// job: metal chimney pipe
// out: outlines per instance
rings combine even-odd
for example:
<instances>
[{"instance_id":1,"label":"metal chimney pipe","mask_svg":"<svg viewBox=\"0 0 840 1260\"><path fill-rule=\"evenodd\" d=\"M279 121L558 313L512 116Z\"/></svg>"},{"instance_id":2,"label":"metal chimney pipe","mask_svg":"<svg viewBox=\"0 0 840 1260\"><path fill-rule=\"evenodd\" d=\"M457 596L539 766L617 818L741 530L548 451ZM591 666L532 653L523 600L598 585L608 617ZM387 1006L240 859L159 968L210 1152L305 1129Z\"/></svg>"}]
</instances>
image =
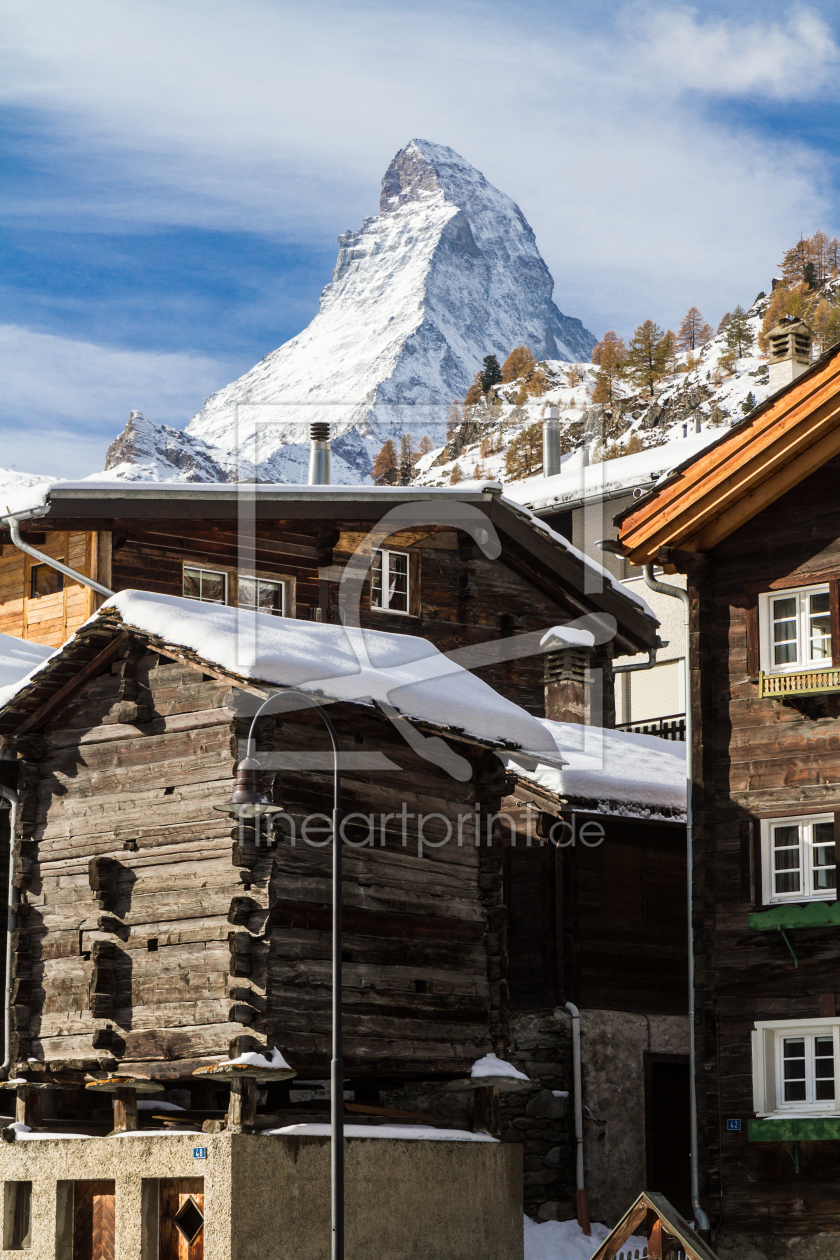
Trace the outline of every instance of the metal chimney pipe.
<instances>
[{"instance_id":1,"label":"metal chimney pipe","mask_svg":"<svg viewBox=\"0 0 840 1260\"><path fill-rule=\"evenodd\" d=\"M543 477L557 475L561 470L561 432L556 405L549 405L548 413L543 422Z\"/></svg>"},{"instance_id":2,"label":"metal chimney pipe","mask_svg":"<svg viewBox=\"0 0 840 1260\"><path fill-rule=\"evenodd\" d=\"M331 481L330 468L330 424L322 422L315 422L310 425L310 456L308 480L308 485L329 485Z\"/></svg>"}]
</instances>

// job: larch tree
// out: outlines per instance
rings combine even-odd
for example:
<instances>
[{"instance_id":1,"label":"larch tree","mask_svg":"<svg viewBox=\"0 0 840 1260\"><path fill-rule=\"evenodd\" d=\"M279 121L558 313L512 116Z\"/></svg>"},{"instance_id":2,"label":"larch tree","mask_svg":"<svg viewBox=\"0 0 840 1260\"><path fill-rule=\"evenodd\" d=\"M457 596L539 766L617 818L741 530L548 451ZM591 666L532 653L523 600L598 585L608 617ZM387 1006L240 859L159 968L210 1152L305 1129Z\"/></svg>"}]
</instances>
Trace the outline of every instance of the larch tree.
<instances>
[{"instance_id":1,"label":"larch tree","mask_svg":"<svg viewBox=\"0 0 840 1260\"><path fill-rule=\"evenodd\" d=\"M415 458L413 439L410 433L404 433L400 439L400 450L399 459L401 470L410 474L413 469Z\"/></svg>"},{"instance_id":2,"label":"larch tree","mask_svg":"<svg viewBox=\"0 0 840 1260\"><path fill-rule=\"evenodd\" d=\"M481 373L477 373L470 386L465 397L464 404L465 407L470 407L484 401L485 392L483 388Z\"/></svg>"},{"instance_id":3,"label":"larch tree","mask_svg":"<svg viewBox=\"0 0 840 1260\"><path fill-rule=\"evenodd\" d=\"M393 440L389 438L385 442L375 458L371 473L374 481L379 482L383 481L396 471L398 464L396 451Z\"/></svg>"},{"instance_id":4,"label":"larch tree","mask_svg":"<svg viewBox=\"0 0 840 1260\"><path fill-rule=\"evenodd\" d=\"M432 451L434 448L432 443L428 435L424 435L421 439L418 447L417 454L418 458L421 458Z\"/></svg>"},{"instance_id":5,"label":"larch tree","mask_svg":"<svg viewBox=\"0 0 840 1260\"><path fill-rule=\"evenodd\" d=\"M483 361L484 366L483 370L479 373L483 393L486 395L493 386L502 383L502 372L496 356L491 354L484 357Z\"/></svg>"},{"instance_id":6,"label":"larch tree","mask_svg":"<svg viewBox=\"0 0 840 1260\"><path fill-rule=\"evenodd\" d=\"M521 378L529 379L536 368L537 362L535 357L528 347L521 345L511 351L501 368L502 383L508 383Z\"/></svg>"},{"instance_id":7,"label":"larch tree","mask_svg":"<svg viewBox=\"0 0 840 1260\"><path fill-rule=\"evenodd\" d=\"M725 329L725 339L727 347L736 358L742 358L746 356L753 345L754 337L747 314L739 304L735 308Z\"/></svg>"},{"instance_id":8,"label":"larch tree","mask_svg":"<svg viewBox=\"0 0 840 1260\"><path fill-rule=\"evenodd\" d=\"M653 320L646 320L636 329L628 347L626 363L626 373L638 388L645 390L653 397L655 384L666 373L671 348L665 334Z\"/></svg>"},{"instance_id":9,"label":"larch tree","mask_svg":"<svg viewBox=\"0 0 840 1260\"><path fill-rule=\"evenodd\" d=\"M595 376L595 387L593 393L593 403L611 406L614 402L616 386L621 377L627 354L626 343L612 330L605 333L602 339L593 350L592 361L597 364L599 369Z\"/></svg>"},{"instance_id":10,"label":"larch tree","mask_svg":"<svg viewBox=\"0 0 840 1260\"><path fill-rule=\"evenodd\" d=\"M448 412L447 421L446 436L448 441L461 423L463 419L463 413L461 405L456 401L451 404ZM469 406L470 394L475 384L471 386L464 404ZM481 392L479 387L479 397L481 397Z\"/></svg>"},{"instance_id":11,"label":"larch tree","mask_svg":"<svg viewBox=\"0 0 840 1260\"><path fill-rule=\"evenodd\" d=\"M524 427L508 446L505 458L505 474L507 480L519 480L530 476L542 467L542 426L539 422Z\"/></svg>"},{"instance_id":12,"label":"larch tree","mask_svg":"<svg viewBox=\"0 0 840 1260\"><path fill-rule=\"evenodd\" d=\"M691 306L681 321L676 340L676 344L679 350L692 352L707 342L713 334L712 329L696 306Z\"/></svg>"},{"instance_id":13,"label":"larch tree","mask_svg":"<svg viewBox=\"0 0 840 1260\"><path fill-rule=\"evenodd\" d=\"M728 323L731 318L731 312L726 312L722 317L719 323L716 331L718 334L723 331L726 327Z\"/></svg>"},{"instance_id":14,"label":"larch tree","mask_svg":"<svg viewBox=\"0 0 840 1260\"><path fill-rule=\"evenodd\" d=\"M464 479L459 463L456 462L453 467L450 474L449 481L450 485L456 485L463 481Z\"/></svg>"}]
</instances>

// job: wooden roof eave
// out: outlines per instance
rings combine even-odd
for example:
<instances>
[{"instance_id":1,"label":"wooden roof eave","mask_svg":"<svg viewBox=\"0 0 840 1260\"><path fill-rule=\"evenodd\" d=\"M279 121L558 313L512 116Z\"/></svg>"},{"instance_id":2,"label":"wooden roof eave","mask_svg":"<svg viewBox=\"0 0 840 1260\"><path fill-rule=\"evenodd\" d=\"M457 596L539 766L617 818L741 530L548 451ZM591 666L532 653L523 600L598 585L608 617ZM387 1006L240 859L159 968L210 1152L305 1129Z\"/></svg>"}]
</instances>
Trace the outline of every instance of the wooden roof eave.
<instances>
[{"instance_id":1,"label":"wooden roof eave","mask_svg":"<svg viewBox=\"0 0 840 1260\"><path fill-rule=\"evenodd\" d=\"M617 518L628 558L637 563L653 562L660 546L678 546L685 550L703 550L713 546L840 451L840 346L820 363L784 391L780 397L771 398L755 419L751 417L676 472L650 495Z\"/></svg>"}]
</instances>

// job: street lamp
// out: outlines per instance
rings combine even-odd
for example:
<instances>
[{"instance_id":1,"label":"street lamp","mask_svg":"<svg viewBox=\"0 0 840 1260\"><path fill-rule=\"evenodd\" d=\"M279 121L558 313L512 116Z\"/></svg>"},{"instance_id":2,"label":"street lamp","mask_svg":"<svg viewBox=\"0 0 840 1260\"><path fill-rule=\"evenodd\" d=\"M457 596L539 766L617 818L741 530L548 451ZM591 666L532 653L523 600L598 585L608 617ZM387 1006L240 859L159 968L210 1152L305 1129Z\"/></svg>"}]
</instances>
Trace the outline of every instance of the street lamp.
<instances>
[{"instance_id":1,"label":"street lamp","mask_svg":"<svg viewBox=\"0 0 840 1260\"><path fill-rule=\"evenodd\" d=\"M334 800L332 814L332 1043L331 1074L331 1190L332 1260L344 1260L344 1121L343 1117L344 1081L342 1054L342 866L339 751L336 731L324 707L310 694L293 689L288 689L274 694L263 703L253 718L246 745L246 757L239 763L233 794L228 802L215 808L238 818L243 828L246 819L255 819L258 841L261 819L266 818L267 826L271 826L271 816L284 811L284 806L270 803L262 791L260 762L254 757L254 732L258 719L273 705L293 698L317 712L328 732L333 752Z\"/></svg>"}]
</instances>

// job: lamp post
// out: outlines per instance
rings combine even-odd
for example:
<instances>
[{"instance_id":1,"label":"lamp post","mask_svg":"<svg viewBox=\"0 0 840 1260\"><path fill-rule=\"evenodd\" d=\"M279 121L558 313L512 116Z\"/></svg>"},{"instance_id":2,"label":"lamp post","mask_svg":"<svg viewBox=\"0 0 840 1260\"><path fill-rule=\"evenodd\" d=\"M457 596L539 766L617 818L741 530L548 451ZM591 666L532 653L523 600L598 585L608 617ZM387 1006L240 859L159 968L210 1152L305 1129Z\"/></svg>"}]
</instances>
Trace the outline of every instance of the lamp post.
<instances>
[{"instance_id":1,"label":"lamp post","mask_svg":"<svg viewBox=\"0 0 840 1260\"><path fill-rule=\"evenodd\" d=\"M342 1029L342 866L339 751L336 731L324 707L308 693L290 689L276 693L263 703L253 718L246 745L246 757L239 763L234 790L230 801L216 809L236 816L243 827L245 819L255 819L258 833L261 819L284 811L284 807L268 801L261 789L261 765L254 755L254 732L258 719L275 703L293 698L316 710L328 732L332 748L334 795L332 818L332 1044L331 1071L331 1198L332 1260L344 1260L344 1149Z\"/></svg>"}]
</instances>

